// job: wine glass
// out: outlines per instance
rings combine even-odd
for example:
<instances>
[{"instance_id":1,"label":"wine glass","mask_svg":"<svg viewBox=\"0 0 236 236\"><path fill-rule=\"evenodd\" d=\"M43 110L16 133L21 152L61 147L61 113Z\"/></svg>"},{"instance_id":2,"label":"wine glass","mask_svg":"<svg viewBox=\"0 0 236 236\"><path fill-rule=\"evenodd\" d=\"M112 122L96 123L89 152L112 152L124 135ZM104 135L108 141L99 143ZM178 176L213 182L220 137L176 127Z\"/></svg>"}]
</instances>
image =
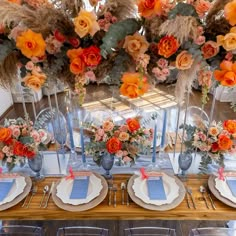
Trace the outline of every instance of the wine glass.
<instances>
[{"instance_id":1,"label":"wine glass","mask_svg":"<svg viewBox=\"0 0 236 236\"><path fill-rule=\"evenodd\" d=\"M41 175L40 172L42 168L43 157L42 156L40 153L37 153L32 159L28 159L28 164L31 170L32 170L37 174L34 176L34 180L36 181L40 181L44 179L44 176Z\"/></svg>"},{"instance_id":2,"label":"wine glass","mask_svg":"<svg viewBox=\"0 0 236 236\"><path fill-rule=\"evenodd\" d=\"M179 167L181 170L181 174L179 176L184 179L186 179L186 172L190 167L192 163L192 155L191 151L188 150L184 152L179 155L178 161Z\"/></svg>"}]
</instances>

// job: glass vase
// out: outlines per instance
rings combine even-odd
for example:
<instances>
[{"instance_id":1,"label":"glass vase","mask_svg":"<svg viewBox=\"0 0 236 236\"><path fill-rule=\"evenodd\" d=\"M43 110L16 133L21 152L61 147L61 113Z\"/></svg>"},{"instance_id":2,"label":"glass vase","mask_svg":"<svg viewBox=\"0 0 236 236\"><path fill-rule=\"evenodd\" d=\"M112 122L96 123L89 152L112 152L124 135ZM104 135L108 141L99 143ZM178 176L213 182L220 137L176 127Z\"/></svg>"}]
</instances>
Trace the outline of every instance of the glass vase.
<instances>
[{"instance_id":1,"label":"glass vase","mask_svg":"<svg viewBox=\"0 0 236 236\"><path fill-rule=\"evenodd\" d=\"M106 179L110 179L112 178L112 174L110 172L111 168L112 169L114 162L114 155L113 155L109 153L105 152L105 154L104 152L101 158L101 165L106 172L105 172L104 176Z\"/></svg>"}]
</instances>

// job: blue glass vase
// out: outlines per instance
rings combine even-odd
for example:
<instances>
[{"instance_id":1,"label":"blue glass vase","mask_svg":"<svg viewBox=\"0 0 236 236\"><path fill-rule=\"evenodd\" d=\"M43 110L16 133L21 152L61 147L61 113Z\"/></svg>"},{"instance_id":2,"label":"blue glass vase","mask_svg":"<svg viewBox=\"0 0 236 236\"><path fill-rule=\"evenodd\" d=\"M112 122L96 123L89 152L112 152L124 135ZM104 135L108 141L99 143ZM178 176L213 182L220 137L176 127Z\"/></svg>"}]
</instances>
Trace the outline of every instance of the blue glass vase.
<instances>
[{"instance_id":1,"label":"blue glass vase","mask_svg":"<svg viewBox=\"0 0 236 236\"><path fill-rule=\"evenodd\" d=\"M114 155L106 152L104 152L101 156L101 165L106 172L105 172L104 176L106 179L110 179L112 178L112 174L110 172L111 168L112 169L114 162Z\"/></svg>"}]
</instances>

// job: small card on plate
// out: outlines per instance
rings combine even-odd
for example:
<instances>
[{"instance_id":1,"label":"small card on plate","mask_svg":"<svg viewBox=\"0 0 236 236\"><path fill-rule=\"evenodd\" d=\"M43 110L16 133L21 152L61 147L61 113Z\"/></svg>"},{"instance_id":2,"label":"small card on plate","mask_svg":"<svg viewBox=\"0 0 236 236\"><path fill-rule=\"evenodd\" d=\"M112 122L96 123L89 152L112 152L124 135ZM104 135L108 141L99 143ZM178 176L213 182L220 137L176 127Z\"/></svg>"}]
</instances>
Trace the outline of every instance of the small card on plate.
<instances>
[{"instance_id":1,"label":"small card on plate","mask_svg":"<svg viewBox=\"0 0 236 236\"><path fill-rule=\"evenodd\" d=\"M226 182L233 196L236 197L236 177L231 177L227 176L226 178Z\"/></svg>"},{"instance_id":2,"label":"small card on plate","mask_svg":"<svg viewBox=\"0 0 236 236\"><path fill-rule=\"evenodd\" d=\"M12 187L15 181L15 179L3 178L1 179L0 180L0 202L1 202L6 198Z\"/></svg>"},{"instance_id":3,"label":"small card on plate","mask_svg":"<svg viewBox=\"0 0 236 236\"><path fill-rule=\"evenodd\" d=\"M90 176L78 176L73 180L73 184L72 189L70 196L70 199L86 199L88 191L89 181Z\"/></svg>"},{"instance_id":4,"label":"small card on plate","mask_svg":"<svg viewBox=\"0 0 236 236\"><path fill-rule=\"evenodd\" d=\"M165 189L164 188L162 176L157 176L155 177L149 177L147 181L148 193L148 197L149 195L150 200L164 200L168 199L166 197Z\"/></svg>"}]
</instances>

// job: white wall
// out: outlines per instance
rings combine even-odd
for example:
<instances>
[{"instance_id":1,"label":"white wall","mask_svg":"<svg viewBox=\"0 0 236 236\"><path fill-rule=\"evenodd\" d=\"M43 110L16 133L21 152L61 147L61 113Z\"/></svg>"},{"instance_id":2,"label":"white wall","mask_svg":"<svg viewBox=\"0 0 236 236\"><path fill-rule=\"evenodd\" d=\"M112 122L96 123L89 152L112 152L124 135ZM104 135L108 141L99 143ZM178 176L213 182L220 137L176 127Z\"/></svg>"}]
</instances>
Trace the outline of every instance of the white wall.
<instances>
[{"instance_id":1,"label":"white wall","mask_svg":"<svg viewBox=\"0 0 236 236\"><path fill-rule=\"evenodd\" d=\"M0 117L13 103L11 93L11 92L4 89L0 87Z\"/></svg>"}]
</instances>

